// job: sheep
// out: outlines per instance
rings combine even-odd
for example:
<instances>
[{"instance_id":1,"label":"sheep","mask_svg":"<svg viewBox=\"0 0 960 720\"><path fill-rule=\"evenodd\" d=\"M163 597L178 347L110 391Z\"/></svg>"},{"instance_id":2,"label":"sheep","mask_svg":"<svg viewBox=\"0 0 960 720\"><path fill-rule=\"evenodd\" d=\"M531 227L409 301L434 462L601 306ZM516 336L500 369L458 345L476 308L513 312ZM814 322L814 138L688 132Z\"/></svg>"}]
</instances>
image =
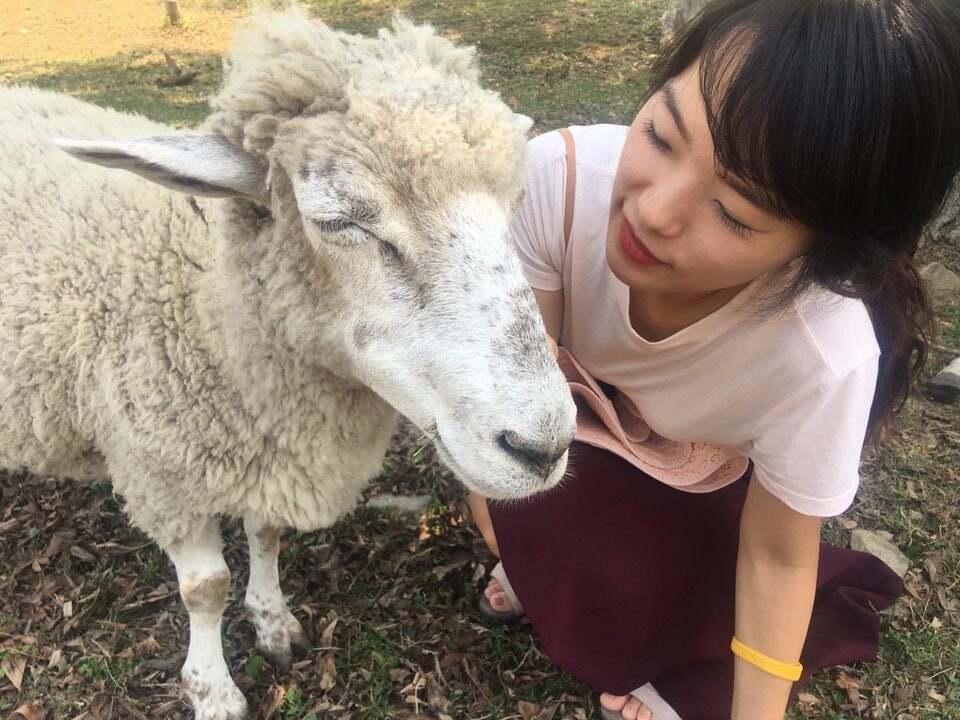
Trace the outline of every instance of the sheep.
<instances>
[{"instance_id":1,"label":"sheep","mask_svg":"<svg viewBox=\"0 0 960 720\"><path fill-rule=\"evenodd\" d=\"M261 652L282 668L309 643L278 588L278 532L288 526L304 531L329 526L355 505L365 483L379 471L399 412L434 438L440 456L469 489L491 497L518 498L553 487L565 473L576 408L547 343L544 327L513 250L508 223L520 191L522 158L530 120L514 114L494 93L481 88L474 53L400 17L374 38L344 34L293 10L256 15L240 24L210 116L196 132L176 132L151 121L28 87L0 89L0 414L0 468L86 480L110 479L131 522L146 532L172 559L191 627L180 686L199 720L232 720L245 716L247 705L224 660L220 627L231 579L221 551L219 516L242 517L250 548L250 578L244 600Z\"/></svg>"}]
</instances>

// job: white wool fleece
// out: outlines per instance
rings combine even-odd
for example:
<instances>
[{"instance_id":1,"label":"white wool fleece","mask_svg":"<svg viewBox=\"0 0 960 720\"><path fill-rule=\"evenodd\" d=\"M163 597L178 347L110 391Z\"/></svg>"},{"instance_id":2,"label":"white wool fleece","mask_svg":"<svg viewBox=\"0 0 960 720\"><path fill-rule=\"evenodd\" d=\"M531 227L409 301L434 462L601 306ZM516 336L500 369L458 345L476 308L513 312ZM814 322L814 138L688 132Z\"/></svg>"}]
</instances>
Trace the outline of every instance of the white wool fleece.
<instances>
[{"instance_id":1,"label":"white wool fleece","mask_svg":"<svg viewBox=\"0 0 960 720\"><path fill-rule=\"evenodd\" d=\"M156 123L31 88L0 89L0 353L0 467L112 481L133 521L165 548L213 515L254 516L271 526L310 529L329 525L356 503L363 485L379 471L397 415L388 402L422 427L438 429L437 451L471 488L493 497L519 497L550 488L562 477L576 414L565 383L546 346L545 331L508 235L508 215L520 192L522 159L529 119L515 115L495 94L480 87L473 53L399 18L375 39L341 34L294 11L257 16L241 26L203 136L179 135ZM225 193L216 178L235 178ZM159 186L116 167L151 177Z\"/></svg>"},{"instance_id":2,"label":"white wool fleece","mask_svg":"<svg viewBox=\"0 0 960 720\"><path fill-rule=\"evenodd\" d=\"M87 479L109 477L135 523L165 546L211 515L259 513L279 526L311 528L329 524L355 503L364 482L377 472L393 426L394 414L378 397L356 385L300 367L293 354L277 363L284 350L247 331L243 350L229 348L223 324L238 321L219 312L231 287L215 286L217 213L209 200L174 194L129 174L77 162L43 139L61 134L141 136L170 131L154 122L24 87L4 93L0 108L0 126L20 131L0 136L0 154L9 162L0 176L0 430L0 466ZM356 426L324 422L344 405L358 410ZM336 432L337 456L329 456L330 432ZM184 467L195 475L183 481Z\"/></svg>"}]
</instances>

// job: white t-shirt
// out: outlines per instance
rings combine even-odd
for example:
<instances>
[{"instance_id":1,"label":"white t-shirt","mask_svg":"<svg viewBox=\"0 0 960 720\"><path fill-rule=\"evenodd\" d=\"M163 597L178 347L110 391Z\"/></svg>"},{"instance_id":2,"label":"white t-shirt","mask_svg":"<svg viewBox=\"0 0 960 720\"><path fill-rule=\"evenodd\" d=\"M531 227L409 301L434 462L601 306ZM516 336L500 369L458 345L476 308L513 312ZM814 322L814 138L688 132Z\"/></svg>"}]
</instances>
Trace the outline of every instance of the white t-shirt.
<instances>
[{"instance_id":1,"label":"white t-shirt","mask_svg":"<svg viewBox=\"0 0 960 720\"><path fill-rule=\"evenodd\" d=\"M871 321L862 302L814 289L776 313L760 313L755 300L762 296L763 279L754 282L721 309L663 341L649 342L633 331L628 314L629 289L607 267L605 241L613 181L627 127L601 125L571 129L575 141L576 171L575 207L569 247L563 237L566 152L562 138L556 131L533 139L528 146L525 195L513 225L518 251L531 287L547 291L564 290L564 315L560 341L594 377L612 385L629 398L655 432L672 440L705 442L729 446L754 460L756 480L790 507L807 515L826 516L842 513L853 500L859 481L859 460L876 381L879 351Z\"/></svg>"}]
</instances>

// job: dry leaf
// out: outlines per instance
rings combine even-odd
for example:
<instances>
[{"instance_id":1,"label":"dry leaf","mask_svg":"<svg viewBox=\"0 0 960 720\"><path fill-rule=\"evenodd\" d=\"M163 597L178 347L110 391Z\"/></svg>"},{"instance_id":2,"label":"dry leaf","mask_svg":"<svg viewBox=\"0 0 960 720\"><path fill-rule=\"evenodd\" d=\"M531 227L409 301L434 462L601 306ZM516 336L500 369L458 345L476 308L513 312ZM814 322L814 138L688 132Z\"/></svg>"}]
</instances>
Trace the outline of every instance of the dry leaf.
<instances>
[{"instance_id":1,"label":"dry leaf","mask_svg":"<svg viewBox=\"0 0 960 720\"><path fill-rule=\"evenodd\" d=\"M89 562L95 562L97 557L78 545L74 545L69 548L70 555L82 561Z\"/></svg>"},{"instance_id":2,"label":"dry leaf","mask_svg":"<svg viewBox=\"0 0 960 720\"><path fill-rule=\"evenodd\" d=\"M554 717L560 705L559 700L542 709L532 720L553 720Z\"/></svg>"},{"instance_id":3,"label":"dry leaf","mask_svg":"<svg viewBox=\"0 0 960 720\"><path fill-rule=\"evenodd\" d=\"M521 700L518 703L518 711L524 720L532 720L541 712L541 706L537 704Z\"/></svg>"},{"instance_id":4,"label":"dry leaf","mask_svg":"<svg viewBox=\"0 0 960 720\"><path fill-rule=\"evenodd\" d=\"M947 698L943 695L931 689L927 692L927 696L936 701L942 705L945 705Z\"/></svg>"},{"instance_id":5,"label":"dry leaf","mask_svg":"<svg viewBox=\"0 0 960 720\"><path fill-rule=\"evenodd\" d=\"M273 685L266 693L260 705L260 717L264 720L270 720L283 703L285 697L286 691L283 686Z\"/></svg>"},{"instance_id":6,"label":"dry leaf","mask_svg":"<svg viewBox=\"0 0 960 720\"><path fill-rule=\"evenodd\" d=\"M75 532L71 530L54 532L48 544L41 557L47 558L51 558L59 554L71 546L76 536Z\"/></svg>"},{"instance_id":7,"label":"dry leaf","mask_svg":"<svg viewBox=\"0 0 960 720\"><path fill-rule=\"evenodd\" d=\"M6 720L20 720L18 715L27 720L44 720L44 714L41 708L38 704L32 702L23 704L14 710L12 714Z\"/></svg>"},{"instance_id":8,"label":"dry leaf","mask_svg":"<svg viewBox=\"0 0 960 720\"><path fill-rule=\"evenodd\" d=\"M427 704L441 715L446 713L451 701L446 697L444 693L440 688L432 672L425 675L425 687L427 694Z\"/></svg>"},{"instance_id":9,"label":"dry leaf","mask_svg":"<svg viewBox=\"0 0 960 720\"><path fill-rule=\"evenodd\" d=\"M835 681L838 687L842 689L860 689L862 686L860 682L846 674L844 671L840 671Z\"/></svg>"},{"instance_id":10,"label":"dry leaf","mask_svg":"<svg viewBox=\"0 0 960 720\"><path fill-rule=\"evenodd\" d=\"M336 683L337 671L333 654L329 653L325 655L323 662L323 670L319 685L322 690L327 690L333 687Z\"/></svg>"},{"instance_id":11,"label":"dry leaf","mask_svg":"<svg viewBox=\"0 0 960 720\"><path fill-rule=\"evenodd\" d=\"M336 612L331 610L328 616L330 620L322 632L320 640L320 646L330 648L333 644L333 637L339 618Z\"/></svg>"},{"instance_id":12,"label":"dry leaf","mask_svg":"<svg viewBox=\"0 0 960 720\"><path fill-rule=\"evenodd\" d=\"M916 685L899 686L894 692L893 698L894 704L894 709L898 709L906 705L913 697L916 691Z\"/></svg>"},{"instance_id":13,"label":"dry leaf","mask_svg":"<svg viewBox=\"0 0 960 720\"><path fill-rule=\"evenodd\" d=\"M22 685L24 671L26 666L26 658L21 655L16 657L4 657L0 662L0 667L6 676L19 692Z\"/></svg>"},{"instance_id":14,"label":"dry leaf","mask_svg":"<svg viewBox=\"0 0 960 720\"><path fill-rule=\"evenodd\" d=\"M445 670L457 664L465 657L465 653L453 652L452 653L448 653L441 658L438 663L441 670Z\"/></svg>"}]
</instances>

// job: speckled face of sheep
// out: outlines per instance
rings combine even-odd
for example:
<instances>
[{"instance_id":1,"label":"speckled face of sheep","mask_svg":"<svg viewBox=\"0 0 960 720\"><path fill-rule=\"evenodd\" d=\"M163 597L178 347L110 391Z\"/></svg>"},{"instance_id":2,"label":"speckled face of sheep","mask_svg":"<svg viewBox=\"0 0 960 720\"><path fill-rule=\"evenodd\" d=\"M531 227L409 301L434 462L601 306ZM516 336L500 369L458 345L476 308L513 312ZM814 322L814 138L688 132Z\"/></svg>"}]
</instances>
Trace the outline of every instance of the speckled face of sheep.
<instances>
[{"instance_id":1,"label":"speckled face of sheep","mask_svg":"<svg viewBox=\"0 0 960 720\"><path fill-rule=\"evenodd\" d=\"M401 22L374 41L334 34L323 26L295 18L252 39L213 105L218 109L207 125L213 134L183 134L112 143L61 143L61 147L84 160L127 169L187 194L234 198L223 213L224 235L248 244L257 261L289 268L283 288L262 288L263 318L272 315L289 344L319 363L333 363L381 396L433 438L442 458L468 487L489 497L516 498L553 487L565 472L568 448L575 430L575 407L564 379L549 350L543 323L514 251L509 220L519 195L523 150L530 123L478 84L472 52L456 48L427 29ZM280 79L263 92L262 77L294 77L286 86ZM246 77L242 72L245 57L260 65ZM271 56L288 65L266 68ZM237 267L252 267L252 261L240 258ZM342 56L332 72L330 56Z\"/></svg>"},{"instance_id":2,"label":"speckled face of sheep","mask_svg":"<svg viewBox=\"0 0 960 720\"><path fill-rule=\"evenodd\" d=\"M287 128L277 145L277 164L291 181L297 212L277 222L290 222L289 234L301 233L314 250L322 274L323 294L342 315L344 322L317 326L340 334L334 342L347 348L355 375L431 435L443 459L469 487L490 497L518 497L553 486L564 473L567 449L575 428L575 414L565 382L548 348L542 321L513 249L509 231L509 215L516 193L517 138L523 130L511 116L497 129L510 150L485 159L464 145L461 128L424 127L423 132L443 135L452 157L434 156L434 166L418 161L416 147L405 160L400 137L358 138L353 123L334 125L328 118Z\"/></svg>"},{"instance_id":3,"label":"speckled face of sheep","mask_svg":"<svg viewBox=\"0 0 960 720\"><path fill-rule=\"evenodd\" d=\"M575 431L575 411L565 382L548 348L543 324L513 248L510 232L510 214L519 194L519 173L528 122L489 97L467 118L461 104L477 87L459 88L458 107L437 104L437 90L426 84L420 101L412 101L408 85L402 111L381 94L376 104L354 97L346 117L332 116L296 120L282 129L272 152L275 205L290 186L297 204L276 217L291 238L300 233L315 252L319 293L340 315L341 321L316 325L321 334L338 333L319 342L347 347L354 374L435 439L441 457L469 487L489 497L519 497L553 486L565 472L567 448Z\"/></svg>"}]
</instances>

